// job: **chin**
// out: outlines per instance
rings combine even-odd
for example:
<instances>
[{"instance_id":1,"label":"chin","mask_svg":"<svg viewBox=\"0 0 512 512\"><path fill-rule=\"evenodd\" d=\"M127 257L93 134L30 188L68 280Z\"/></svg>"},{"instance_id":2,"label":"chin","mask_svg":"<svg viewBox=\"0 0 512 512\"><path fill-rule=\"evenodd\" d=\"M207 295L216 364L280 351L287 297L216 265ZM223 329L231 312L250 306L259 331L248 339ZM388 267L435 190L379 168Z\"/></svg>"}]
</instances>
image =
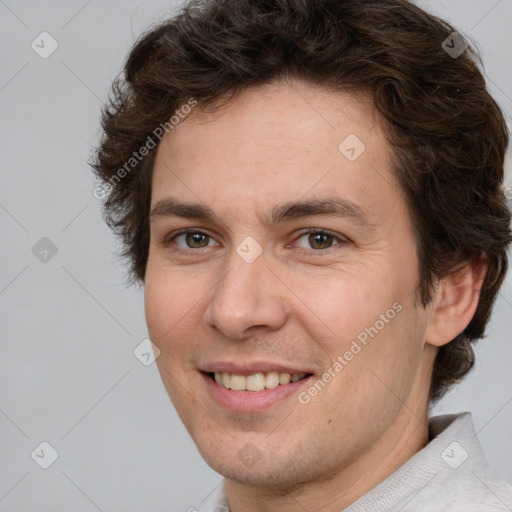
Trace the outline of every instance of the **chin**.
<instances>
[{"instance_id":1,"label":"chin","mask_svg":"<svg viewBox=\"0 0 512 512\"><path fill-rule=\"evenodd\" d=\"M322 469L316 464L313 472L310 464L308 469L308 463L297 457L293 457L289 460L276 459L270 450L259 459L244 464L239 458L235 451L216 454L206 453L200 449L201 455L209 467L227 479L243 485L266 488L287 493L291 490L318 477L317 473Z\"/></svg>"}]
</instances>

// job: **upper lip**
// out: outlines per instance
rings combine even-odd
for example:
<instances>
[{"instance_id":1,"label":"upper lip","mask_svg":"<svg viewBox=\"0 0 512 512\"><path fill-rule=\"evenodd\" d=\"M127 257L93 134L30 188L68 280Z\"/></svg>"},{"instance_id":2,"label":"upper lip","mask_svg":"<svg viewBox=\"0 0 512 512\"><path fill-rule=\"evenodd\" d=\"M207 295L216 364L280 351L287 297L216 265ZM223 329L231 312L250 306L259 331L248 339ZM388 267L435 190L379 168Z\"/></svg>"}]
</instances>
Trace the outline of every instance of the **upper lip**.
<instances>
[{"instance_id":1,"label":"upper lip","mask_svg":"<svg viewBox=\"0 0 512 512\"><path fill-rule=\"evenodd\" d=\"M294 374L304 373L308 374L312 372L303 367L293 367L288 364L282 364L274 362L266 361L240 362L218 361L203 365L199 369L204 372L209 373L221 372L242 375L251 375L257 373L267 373L274 372Z\"/></svg>"}]
</instances>

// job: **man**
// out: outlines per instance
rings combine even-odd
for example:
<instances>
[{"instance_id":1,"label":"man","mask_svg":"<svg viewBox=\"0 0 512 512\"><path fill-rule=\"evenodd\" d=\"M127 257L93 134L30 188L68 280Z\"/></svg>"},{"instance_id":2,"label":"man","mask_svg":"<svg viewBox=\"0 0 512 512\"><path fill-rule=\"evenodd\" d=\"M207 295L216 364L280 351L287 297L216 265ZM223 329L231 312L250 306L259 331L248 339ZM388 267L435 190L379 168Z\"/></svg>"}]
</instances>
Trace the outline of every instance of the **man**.
<instances>
[{"instance_id":1,"label":"man","mask_svg":"<svg viewBox=\"0 0 512 512\"><path fill-rule=\"evenodd\" d=\"M104 217L124 242L134 281L144 283L146 317L150 338L159 351L157 364L168 395L206 462L226 479L201 510L262 511L512 510L512 488L489 469L479 446L470 413L428 419L428 408L471 369L473 362L471 343L481 338L507 267L506 249L511 240L510 217L502 190L504 153L509 139L502 113L489 93L464 39L451 27L404 0L206 0L189 3L178 16L155 27L134 46L103 119L105 135L93 166L108 189Z\"/></svg>"}]
</instances>

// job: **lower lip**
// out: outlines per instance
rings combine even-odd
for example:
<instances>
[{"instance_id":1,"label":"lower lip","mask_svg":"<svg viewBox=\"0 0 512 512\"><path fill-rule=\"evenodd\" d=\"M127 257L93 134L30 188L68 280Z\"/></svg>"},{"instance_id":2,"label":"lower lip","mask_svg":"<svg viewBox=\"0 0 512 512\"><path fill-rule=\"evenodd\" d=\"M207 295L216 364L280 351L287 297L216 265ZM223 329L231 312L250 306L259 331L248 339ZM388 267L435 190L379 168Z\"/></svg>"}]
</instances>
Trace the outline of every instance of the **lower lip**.
<instances>
[{"instance_id":1,"label":"lower lip","mask_svg":"<svg viewBox=\"0 0 512 512\"><path fill-rule=\"evenodd\" d=\"M310 380L311 376L305 378L299 381L284 385L280 385L272 389L266 389L257 392L249 391L234 391L223 387L217 384L207 373L200 372L206 384L207 390L211 397L221 406L229 410L239 412L255 412L267 409L273 405L289 397L294 394Z\"/></svg>"}]
</instances>

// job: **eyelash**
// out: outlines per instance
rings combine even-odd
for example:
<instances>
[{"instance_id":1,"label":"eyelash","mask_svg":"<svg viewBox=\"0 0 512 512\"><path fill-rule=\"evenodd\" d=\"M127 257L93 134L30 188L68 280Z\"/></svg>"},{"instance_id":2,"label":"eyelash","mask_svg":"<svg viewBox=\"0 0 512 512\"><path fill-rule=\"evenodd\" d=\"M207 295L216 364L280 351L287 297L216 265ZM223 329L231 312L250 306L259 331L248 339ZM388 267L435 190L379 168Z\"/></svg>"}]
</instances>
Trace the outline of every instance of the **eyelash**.
<instances>
[{"instance_id":1,"label":"eyelash","mask_svg":"<svg viewBox=\"0 0 512 512\"><path fill-rule=\"evenodd\" d=\"M299 252L311 254L312 250L315 254L322 253L330 253L338 245L345 245L349 243L348 240L328 230L321 228L308 228L299 234L295 240L294 243L305 235L315 234L326 235L331 237L338 242L333 244L332 246L325 249L305 249L300 247L298 248ZM193 228L187 228L171 234L161 243L165 248L175 245L172 249L174 252L190 254L191 251L198 251L201 249L206 249L211 246L199 248L183 248L176 245L174 241L178 236L191 233L204 235L212 239L214 238L207 233Z\"/></svg>"}]
</instances>

